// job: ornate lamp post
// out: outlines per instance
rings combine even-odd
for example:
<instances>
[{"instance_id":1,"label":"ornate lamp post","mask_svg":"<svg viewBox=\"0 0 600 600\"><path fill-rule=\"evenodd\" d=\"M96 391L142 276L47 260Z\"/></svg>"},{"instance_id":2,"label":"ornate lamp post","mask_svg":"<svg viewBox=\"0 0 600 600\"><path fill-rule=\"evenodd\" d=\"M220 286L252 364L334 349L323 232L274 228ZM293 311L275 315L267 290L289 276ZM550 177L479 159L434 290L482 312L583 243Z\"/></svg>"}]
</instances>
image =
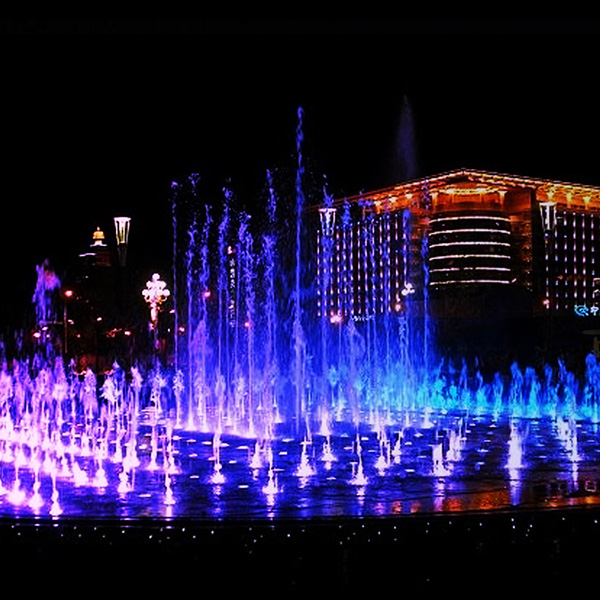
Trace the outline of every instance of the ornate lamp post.
<instances>
[{"instance_id":1,"label":"ornate lamp post","mask_svg":"<svg viewBox=\"0 0 600 600\"><path fill-rule=\"evenodd\" d=\"M146 288L142 292L143 297L150 307L150 327L154 332L156 342L157 340L158 318L159 312L164 301L170 296L170 292L166 286L165 282L161 280L158 273L154 273L149 281L146 282Z\"/></svg>"}]
</instances>

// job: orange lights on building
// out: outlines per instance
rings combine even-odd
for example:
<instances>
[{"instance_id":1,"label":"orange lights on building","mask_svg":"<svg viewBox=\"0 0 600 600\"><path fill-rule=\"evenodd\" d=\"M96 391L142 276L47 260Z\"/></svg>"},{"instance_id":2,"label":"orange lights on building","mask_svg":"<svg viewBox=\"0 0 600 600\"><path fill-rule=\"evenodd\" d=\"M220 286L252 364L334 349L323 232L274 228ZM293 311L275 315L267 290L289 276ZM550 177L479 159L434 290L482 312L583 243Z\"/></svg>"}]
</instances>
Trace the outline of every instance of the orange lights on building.
<instances>
[{"instance_id":1,"label":"orange lights on building","mask_svg":"<svg viewBox=\"0 0 600 600\"><path fill-rule=\"evenodd\" d=\"M328 213L317 228L317 275L319 279L319 314L328 315L332 312L362 318L372 314L398 311L403 287L409 281L416 288L415 298L423 295L424 286L442 291L457 286L515 286L527 291L538 308L570 313L593 303L594 279L600 278L600 266L596 257L600 255L600 188L591 186L474 170L461 169L334 201L319 209ZM344 211L351 219L339 218ZM326 252L324 242L328 240L330 249Z\"/></svg>"}]
</instances>

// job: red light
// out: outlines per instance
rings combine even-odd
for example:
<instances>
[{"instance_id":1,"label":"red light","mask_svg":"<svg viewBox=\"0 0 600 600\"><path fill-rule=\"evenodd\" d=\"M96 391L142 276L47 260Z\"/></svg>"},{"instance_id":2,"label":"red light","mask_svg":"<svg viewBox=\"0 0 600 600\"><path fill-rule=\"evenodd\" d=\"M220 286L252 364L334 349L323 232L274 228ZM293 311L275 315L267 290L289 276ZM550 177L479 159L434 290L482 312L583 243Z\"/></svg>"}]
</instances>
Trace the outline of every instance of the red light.
<instances>
[{"instance_id":1,"label":"red light","mask_svg":"<svg viewBox=\"0 0 600 600\"><path fill-rule=\"evenodd\" d=\"M69 289L68 289L64 291L64 294L66 298L70 298L72 297L74 293L73 290Z\"/></svg>"}]
</instances>

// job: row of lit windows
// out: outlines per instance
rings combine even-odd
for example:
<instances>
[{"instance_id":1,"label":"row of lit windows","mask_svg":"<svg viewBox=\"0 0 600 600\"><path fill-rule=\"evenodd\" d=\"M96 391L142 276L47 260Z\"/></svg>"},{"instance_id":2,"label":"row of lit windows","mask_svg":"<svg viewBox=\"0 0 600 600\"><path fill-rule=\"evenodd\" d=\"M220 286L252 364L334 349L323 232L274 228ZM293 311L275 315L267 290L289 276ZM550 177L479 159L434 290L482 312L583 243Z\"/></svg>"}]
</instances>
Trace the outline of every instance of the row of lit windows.
<instances>
[{"instance_id":1,"label":"row of lit windows","mask_svg":"<svg viewBox=\"0 0 600 600\"><path fill-rule=\"evenodd\" d=\"M478 220L489 222L504 223L510 223L510 218L498 215L478 215L474 214L470 215L465 215L443 216L438 216L431 219L431 223L458 222L456 221L464 222Z\"/></svg>"},{"instance_id":2,"label":"row of lit windows","mask_svg":"<svg viewBox=\"0 0 600 600\"><path fill-rule=\"evenodd\" d=\"M446 254L438 256L433 256L429 258L430 262L447 260L452 259L454 260L459 259L491 259L510 260L510 255L506 254L498 253L461 253L459 254Z\"/></svg>"},{"instance_id":3,"label":"row of lit windows","mask_svg":"<svg viewBox=\"0 0 600 600\"><path fill-rule=\"evenodd\" d=\"M470 233L475 233L477 234L481 233L485 234L489 233L510 235L510 230L504 229L491 228L481 227L474 228L473 226L468 228L448 229L433 231L429 233L429 238L435 237L441 235L459 234Z\"/></svg>"},{"instance_id":4,"label":"row of lit windows","mask_svg":"<svg viewBox=\"0 0 600 600\"><path fill-rule=\"evenodd\" d=\"M431 218L432 230L429 235L429 266L430 282L433 287L455 284L463 284L510 283L511 264L510 218L496 215L469 214L471 215L450 215Z\"/></svg>"}]
</instances>

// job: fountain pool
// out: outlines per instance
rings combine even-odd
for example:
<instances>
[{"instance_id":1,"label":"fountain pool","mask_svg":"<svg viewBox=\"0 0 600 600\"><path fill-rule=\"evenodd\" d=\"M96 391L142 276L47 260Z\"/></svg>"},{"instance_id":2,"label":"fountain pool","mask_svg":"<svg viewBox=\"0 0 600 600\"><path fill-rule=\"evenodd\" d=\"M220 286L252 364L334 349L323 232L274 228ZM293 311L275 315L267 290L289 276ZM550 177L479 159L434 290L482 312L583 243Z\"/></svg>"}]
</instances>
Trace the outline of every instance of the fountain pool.
<instances>
[{"instance_id":1,"label":"fountain pool","mask_svg":"<svg viewBox=\"0 0 600 600\"><path fill-rule=\"evenodd\" d=\"M29 389L5 370L1 379L4 391L0 423L0 512L6 516L130 518L255 519L391 516L421 512L447 512L539 506L558 506L600 502L600 426L593 410L574 412L570 406L538 403L535 415L527 404L499 405L491 387L484 392L490 403L485 405L480 392L479 406L405 409L385 415L364 413L359 426L345 419L315 422L299 438L294 422L272 423L268 437L252 435L224 425L220 431L177 428L175 418L148 405L142 410L132 388L111 405L86 396L86 388L56 376L56 367L28 380ZM125 397L134 398L129 404L122 401Z\"/></svg>"},{"instance_id":2,"label":"fountain pool","mask_svg":"<svg viewBox=\"0 0 600 600\"><path fill-rule=\"evenodd\" d=\"M40 347L36 355L5 362L0 371L0 513L9 516L236 519L365 516L597 502L599 481L600 367L594 355L588 355L582 379L569 372L562 361L539 372L514 363L508 372L485 378L478 369L435 360L433 324L428 311L427 245L422 248L419 264L401 255L403 287L394 306L384 310L381 298L390 296L391 257L408 251L412 218L404 210L393 246L385 213L379 230L373 226L371 213L358 236L346 207L340 210L337 234L327 191L317 248L311 245L305 209L307 199L302 151L302 113L300 109L293 208L282 206L269 172L265 213L257 226L250 214L233 208L233 193L226 188L218 211L200 200L197 174L173 188L173 353L170 361L153 360L151 368L123 370L116 362L108 373L78 372L64 359ZM61 285L45 265L39 268L35 299L37 320L52 320L52 296ZM341 235L336 275L332 269L333 235Z\"/></svg>"}]
</instances>

